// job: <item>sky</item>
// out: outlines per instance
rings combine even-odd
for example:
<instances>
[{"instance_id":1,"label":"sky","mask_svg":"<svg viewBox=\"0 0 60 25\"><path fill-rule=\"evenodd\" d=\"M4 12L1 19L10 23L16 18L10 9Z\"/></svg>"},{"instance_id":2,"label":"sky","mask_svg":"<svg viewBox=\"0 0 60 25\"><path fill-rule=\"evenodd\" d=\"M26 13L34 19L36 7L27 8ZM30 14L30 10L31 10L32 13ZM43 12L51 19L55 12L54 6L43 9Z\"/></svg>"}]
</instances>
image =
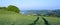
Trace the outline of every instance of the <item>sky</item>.
<instances>
[{"instance_id":1,"label":"sky","mask_svg":"<svg viewBox=\"0 0 60 25\"><path fill-rule=\"evenodd\" d=\"M10 5L15 5L16 6L21 10L51 10L56 9L60 9L60 0L0 0L0 6L6 6L6 7Z\"/></svg>"}]
</instances>

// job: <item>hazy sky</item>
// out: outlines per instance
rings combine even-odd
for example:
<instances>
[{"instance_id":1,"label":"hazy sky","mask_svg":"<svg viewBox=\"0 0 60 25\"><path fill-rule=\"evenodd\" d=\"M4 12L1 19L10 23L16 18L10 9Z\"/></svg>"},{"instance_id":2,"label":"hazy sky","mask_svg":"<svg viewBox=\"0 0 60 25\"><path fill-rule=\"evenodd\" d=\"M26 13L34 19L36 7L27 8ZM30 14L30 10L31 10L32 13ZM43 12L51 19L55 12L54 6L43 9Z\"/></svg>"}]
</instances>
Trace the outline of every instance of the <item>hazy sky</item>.
<instances>
[{"instance_id":1,"label":"hazy sky","mask_svg":"<svg viewBox=\"0 0 60 25\"><path fill-rule=\"evenodd\" d=\"M40 10L44 9L48 9L46 10L51 9L60 9L60 0L0 0L0 6L3 6L14 5L18 7L22 10L35 10L33 9L38 10L40 9Z\"/></svg>"}]
</instances>

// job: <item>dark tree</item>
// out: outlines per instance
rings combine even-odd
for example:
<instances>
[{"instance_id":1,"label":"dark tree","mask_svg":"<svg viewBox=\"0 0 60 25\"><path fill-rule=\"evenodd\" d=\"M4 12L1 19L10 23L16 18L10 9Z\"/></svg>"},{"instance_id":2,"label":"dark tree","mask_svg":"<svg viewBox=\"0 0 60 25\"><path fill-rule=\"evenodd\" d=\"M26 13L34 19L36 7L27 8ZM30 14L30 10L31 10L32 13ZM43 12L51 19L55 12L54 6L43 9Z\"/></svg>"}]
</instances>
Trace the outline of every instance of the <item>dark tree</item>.
<instances>
[{"instance_id":1,"label":"dark tree","mask_svg":"<svg viewBox=\"0 0 60 25\"><path fill-rule=\"evenodd\" d=\"M0 9L6 9L6 7L0 7Z\"/></svg>"},{"instance_id":2,"label":"dark tree","mask_svg":"<svg viewBox=\"0 0 60 25\"><path fill-rule=\"evenodd\" d=\"M20 12L19 8L15 6L11 5L8 6L8 11L12 11L18 13Z\"/></svg>"}]
</instances>

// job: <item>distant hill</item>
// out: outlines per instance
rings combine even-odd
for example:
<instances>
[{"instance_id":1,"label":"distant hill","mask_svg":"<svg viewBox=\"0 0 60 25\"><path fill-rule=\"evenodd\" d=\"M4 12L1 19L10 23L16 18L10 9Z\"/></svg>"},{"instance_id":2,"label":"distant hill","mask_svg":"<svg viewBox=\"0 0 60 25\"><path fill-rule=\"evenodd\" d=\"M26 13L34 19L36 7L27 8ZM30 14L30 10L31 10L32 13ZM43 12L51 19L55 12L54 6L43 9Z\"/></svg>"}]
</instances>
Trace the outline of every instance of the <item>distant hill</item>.
<instances>
[{"instance_id":1,"label":"distant hill","mask_svg":"<svg viewBox=\"0 0 60 25\"><path fill-rule=\"evenodd\" d=\"M58 17L60 14L60 10L24 10L22 11L21 12L21 13L26 14L33 14L31 13L36 14L41 14L48 15L52 13L52 12L56 14Z\"/></svg>"}]
</instances>

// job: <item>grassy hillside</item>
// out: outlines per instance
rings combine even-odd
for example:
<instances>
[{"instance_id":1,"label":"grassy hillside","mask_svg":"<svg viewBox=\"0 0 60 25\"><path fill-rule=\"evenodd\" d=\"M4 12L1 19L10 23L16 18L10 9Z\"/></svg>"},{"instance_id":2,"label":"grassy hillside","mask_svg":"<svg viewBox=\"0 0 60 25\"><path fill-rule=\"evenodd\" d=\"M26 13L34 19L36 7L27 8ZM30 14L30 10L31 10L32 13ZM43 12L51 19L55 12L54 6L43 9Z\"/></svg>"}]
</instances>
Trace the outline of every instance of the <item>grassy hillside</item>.
<instances>
[{"instance_id":1,"label":"grassy hillside","mask_svg":"<svg viewBox=\"0 0 60 25\"><path fill-rule=\"evenodd\" d=\"M10 25L14 24L19 25L27 25L34 22L34 19L35 21L37 17L31 16L23 15L10 11L0 10L0 25Z\"/></svg>"},{"instance_id":2,"label":"grassy hillside","mask_svg":"<svg viewBox=\"0 0 60 25\"><path fill-rule=\"evenodd\" d=\"M37 18L36 16L32 16L22 15L11 11L1 10L0 11L0 25L28 25L34 22ZM60 25L60 18L52 17L43 17L52 25ZM36 24L37 25L44 25L44 22L41 17L40 17Z\"/></svg>"}]
</instances>

